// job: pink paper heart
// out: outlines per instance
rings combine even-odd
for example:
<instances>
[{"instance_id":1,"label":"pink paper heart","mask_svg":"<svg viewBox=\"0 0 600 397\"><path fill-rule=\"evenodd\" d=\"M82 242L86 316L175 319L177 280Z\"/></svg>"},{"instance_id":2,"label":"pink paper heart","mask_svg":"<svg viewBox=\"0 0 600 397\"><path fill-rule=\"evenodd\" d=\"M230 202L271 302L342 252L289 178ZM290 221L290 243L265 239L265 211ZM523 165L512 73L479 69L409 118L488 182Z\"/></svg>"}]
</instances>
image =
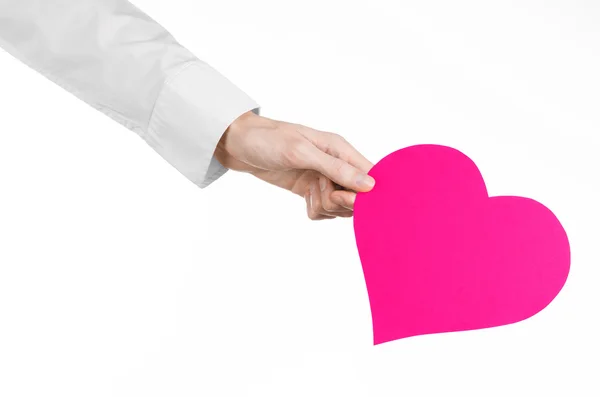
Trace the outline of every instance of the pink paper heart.
<instances>
[{"instance_id":1,"label":"pink paper heart","mask_svg":"<svg viewBox=\"0 0 600 397\"><path fill-rule=\"evenodd\" d=\"M545 308L559 292L566 281L570 266L570 250L566 233L556 217L549 209L532 199L509 196L489 197L482 177L474 162L456 149L435 145L418 145L399 150L382 159L369 173L377 180L373 191L357 194L354 212L354 229L370 300L375 344L417 335L478 329L506 325L527 319Z\"/></svg>"}]
</instances>

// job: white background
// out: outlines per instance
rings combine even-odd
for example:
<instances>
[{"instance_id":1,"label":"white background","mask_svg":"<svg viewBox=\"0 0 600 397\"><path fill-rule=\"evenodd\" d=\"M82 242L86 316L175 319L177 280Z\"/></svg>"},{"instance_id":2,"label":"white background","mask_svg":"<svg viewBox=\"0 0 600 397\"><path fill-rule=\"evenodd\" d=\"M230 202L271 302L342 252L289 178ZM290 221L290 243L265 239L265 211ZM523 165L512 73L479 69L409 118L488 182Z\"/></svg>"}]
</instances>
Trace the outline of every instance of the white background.
<instances>
[{"instance_id":1,"label":"white background","mask_svg":"<svg viewBox=\"0 0 600 397\"><path fill-rule=\"evenodd\" d=\"M524 195L541 201L555 212L571 237L572 270L564 290L547 309L526 322L494 329L410 338L373 347L369 305L350 220L311 222L305 216L304 199L232 171L207 189L199 190L159 157L142 140L2 52L0 58L0 396L484 396L600 396L600 251L600 180L600 7L596 1L383 1L305 0L301 2L267 0L241 1L140 0L135 3L169 29L184 44L255 98L267 116L341 133L374 162L402 147L418 143L440 143L461 149L479 165L491 195Z\"/></svg>"}]
</instances>

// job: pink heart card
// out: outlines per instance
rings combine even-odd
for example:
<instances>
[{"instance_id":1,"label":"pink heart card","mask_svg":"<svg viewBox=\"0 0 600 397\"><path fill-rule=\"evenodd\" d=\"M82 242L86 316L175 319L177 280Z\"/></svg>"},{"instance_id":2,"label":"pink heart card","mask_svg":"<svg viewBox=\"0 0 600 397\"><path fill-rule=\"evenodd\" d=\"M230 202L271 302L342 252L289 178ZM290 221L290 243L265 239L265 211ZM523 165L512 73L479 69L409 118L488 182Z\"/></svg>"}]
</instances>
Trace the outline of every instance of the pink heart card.
<instances>
[{"instance_id":1,"label":"pink heart card","mask_svg":"<svg viewBox=\"0 0 600 397\"><path fill-rule=\"evenodd\" d=\"M555 215L543 205L529 198L510 196L489 197L482 175L474 162L458 150L440 145L417 145L398 150L384 158L368 173L377 181L372 191L357 194L354 211L354 230L370 303L375 344L418 335L471 330L500 326L522 321L541 311L555 298L565 283L570 269L570 248L566 233Z\"/></svg>"}]
</instances>

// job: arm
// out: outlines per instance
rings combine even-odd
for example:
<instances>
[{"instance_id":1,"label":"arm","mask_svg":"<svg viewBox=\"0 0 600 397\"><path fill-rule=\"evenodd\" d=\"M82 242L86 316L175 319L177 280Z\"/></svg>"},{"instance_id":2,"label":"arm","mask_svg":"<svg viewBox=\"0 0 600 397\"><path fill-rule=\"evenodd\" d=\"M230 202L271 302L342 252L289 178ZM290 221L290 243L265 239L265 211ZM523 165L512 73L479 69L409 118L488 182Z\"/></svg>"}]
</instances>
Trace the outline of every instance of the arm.
<instances>
[{"instance_id":1,"label":"arm","mask_svg":"<svg viewBox=\"0 0 600 397\"><path fill-rule=\"evenodd\" d=\"M375 182L367 173L373 165L339 135L316 130L300 125L258 117L258 105L248 96L215 70L185 49L162 27L126 0L0 0L0 46L31 67L91 105L137 133L166 160L198 186L205 187L229 169L250 173L262 180L293 192L305 198L309 218L317 219L351 216L357 191L370 191Z\"/></svg>"},{"instance_id":2,"label":"arm","mask_svg":"<svg viewBox=\"0 0 600 397\"><path fill-rule=\"evenodd\" d=\"M200 60L182 46L162 27L126 0L0 0L0 46L17 58L78 97L138 134L160 155L191 181L204 188L227 170L214 158L214 151L222 135L234 120L248 111L258 111L258 105L248 96L210 66Z\"/></svg>"}]
</instances>

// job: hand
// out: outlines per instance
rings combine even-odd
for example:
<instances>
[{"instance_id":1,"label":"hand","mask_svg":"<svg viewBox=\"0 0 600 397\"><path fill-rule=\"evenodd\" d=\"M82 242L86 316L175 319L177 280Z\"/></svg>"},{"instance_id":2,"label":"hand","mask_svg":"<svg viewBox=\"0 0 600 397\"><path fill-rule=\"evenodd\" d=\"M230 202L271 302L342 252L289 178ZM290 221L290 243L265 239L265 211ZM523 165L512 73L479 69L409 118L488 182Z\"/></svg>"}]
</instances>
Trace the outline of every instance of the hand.
<instances>
[{"instance_id":1,"label":"hand","mask_svg":"<svg viewBox=\"0 0 600 397\"><path fill-rule=\"evenodd\" d=\"M248 112L236 119L226 131L217 146L215 153L216 158L224 167L234 170L249 173L264 181L288 190L305 198L309 218L315 220L352 216L356 192L365 192L371 190L375 182L367 173L374 166L346 141L340 135L316 130L300 125L270 119Z\"/></svg>"}]
</instances>

